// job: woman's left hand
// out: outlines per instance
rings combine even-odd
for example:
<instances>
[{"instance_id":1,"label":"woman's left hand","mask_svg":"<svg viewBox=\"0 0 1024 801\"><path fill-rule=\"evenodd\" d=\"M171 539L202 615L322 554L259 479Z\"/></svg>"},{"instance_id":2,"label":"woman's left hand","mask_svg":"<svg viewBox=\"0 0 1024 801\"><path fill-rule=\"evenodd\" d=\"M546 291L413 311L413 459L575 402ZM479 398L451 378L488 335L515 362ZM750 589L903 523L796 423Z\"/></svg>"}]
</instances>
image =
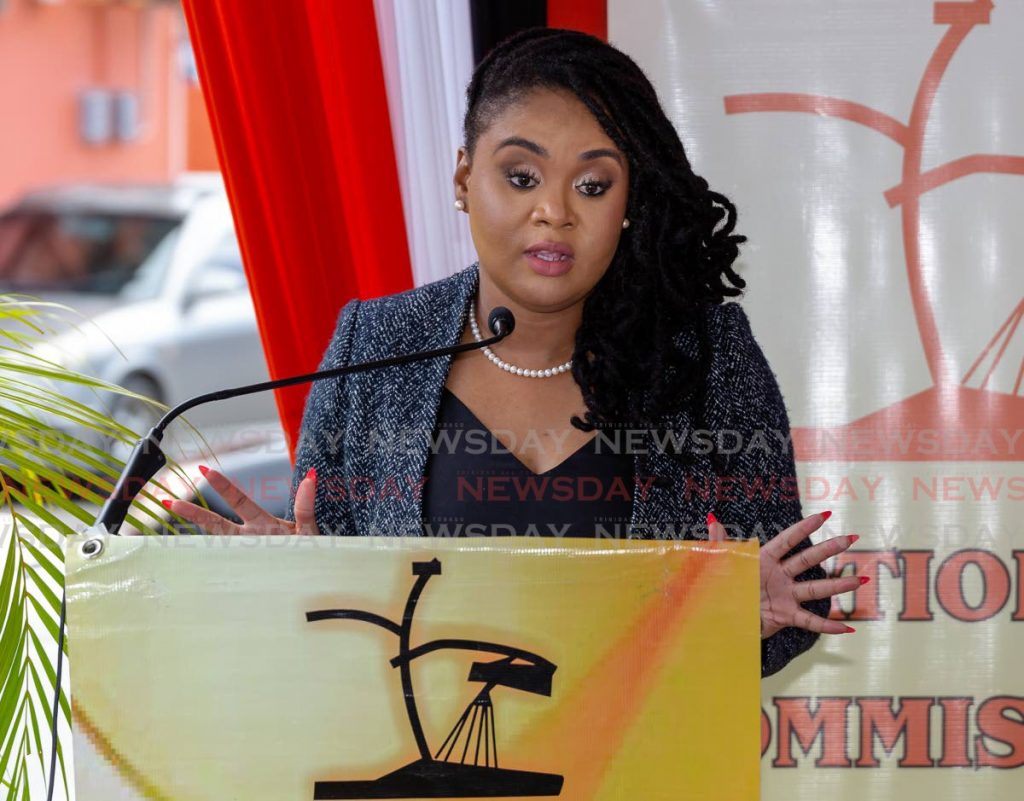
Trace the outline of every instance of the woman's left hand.
<instances>
[{"instance_id":1,"label":"woman's left hand","mask_svg":"<svg viewBox=\"0 0 1024 801\"><path fill-rule=\"evenodd\" d=\"M804 602L827 598L856 589L864 582L860 577L852 576L797 582L796 577L805 571L848 549L857 539L857 535L843 535L803 549L787 558L786 554L823 524L831 514L827 512L806 517L784 530L760 548L761 616L761 638L766 639L786 627L795 627L826 634L840 634L854 631L854 629L838 621L828 619L812 613L800 605ZM723 524L709 515L709 541L723 541L727 535Z\"/></svg>"}]
</instances>

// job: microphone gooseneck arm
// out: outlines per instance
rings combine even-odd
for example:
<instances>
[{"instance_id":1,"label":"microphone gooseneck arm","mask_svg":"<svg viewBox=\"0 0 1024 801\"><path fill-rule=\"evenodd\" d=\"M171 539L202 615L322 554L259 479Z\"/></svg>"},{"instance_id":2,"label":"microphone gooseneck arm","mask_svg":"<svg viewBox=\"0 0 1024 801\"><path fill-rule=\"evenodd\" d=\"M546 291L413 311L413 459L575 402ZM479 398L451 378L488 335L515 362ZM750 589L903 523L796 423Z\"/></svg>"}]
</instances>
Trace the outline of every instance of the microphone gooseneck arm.
<instances>
[{"instance_id":1,"label":"microphone gooseneck arm","mask_svg":"<svg viewBox=\"0 0 1024 801\"><path fill-rule=\"evenodd\" d=\"M181 414L199 405L297 384L376 369L406 364L483 348L495 344L511 334L515 326L514 316L506 307L498 307L489 312L488 325L494 336L485 340L392 357L208 393L187 400L170 409L149 432L136 443L115 486L96 519L95 525L102 526L111 534L117 534L135 497L166 463L166 457L160 446L166 427Z\"/></svg>"},{"instance_id":2,"label":"microphone gooseneck arm","mask_svg":"<svg viewBox=\"0 0 1024 801\"><path fill-rule=\"evenodd\" d=\"M501 334L480 342L468 343L377 360L281 379L212 392L189 399L169 410L150 431L161 439L168 424L185 412L201 404L322 379L368 370L400 365L487 347L504 339L507 334Z\"/></svg>"}]
</instances>

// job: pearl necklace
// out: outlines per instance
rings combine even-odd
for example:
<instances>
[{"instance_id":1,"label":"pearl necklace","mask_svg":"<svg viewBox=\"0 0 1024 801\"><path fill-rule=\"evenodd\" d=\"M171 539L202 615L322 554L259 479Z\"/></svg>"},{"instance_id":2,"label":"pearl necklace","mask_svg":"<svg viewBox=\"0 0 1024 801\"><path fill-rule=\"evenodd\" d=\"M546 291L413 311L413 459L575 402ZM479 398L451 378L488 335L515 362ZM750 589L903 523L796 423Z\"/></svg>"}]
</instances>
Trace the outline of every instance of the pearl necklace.
<instances>
[{"instance_id":1,"label":"pearl necklace","mask_svg":"<svg viewBox=\"0 0 1024 801\"><path fill-rule=\"evenodd\" d=\"M505 371L516 375L533 378L543 378L555 376L570 371L572 366L572 360L553 368L543 369L528 369L515 366L502 360L488 347L481 348L487 358L498 367ZM483 339L475 315L475 299L470 302L469 314L471 330L476 341L481 343Z\"/></svg>"}]
</instances>

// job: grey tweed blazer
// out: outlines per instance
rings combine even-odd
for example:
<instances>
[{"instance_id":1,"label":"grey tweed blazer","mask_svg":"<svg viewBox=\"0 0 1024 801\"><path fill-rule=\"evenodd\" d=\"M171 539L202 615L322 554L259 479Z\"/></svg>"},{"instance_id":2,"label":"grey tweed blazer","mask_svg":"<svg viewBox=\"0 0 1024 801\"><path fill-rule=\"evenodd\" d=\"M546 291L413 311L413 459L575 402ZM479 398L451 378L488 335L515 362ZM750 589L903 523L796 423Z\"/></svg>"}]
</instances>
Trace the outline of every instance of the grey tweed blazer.
<instances>
[{"instance_id":1,"label":"grey tweed blazer","mask_svg":"<svg viewBox=\"0 0 1024 801\"><path fill-rule=\"evenodd\" d=\"M634 449L636 475L652 477L645 492L635 491L629 537L706 539L706 514L712 510L733 536L758 537L762 543L803 517L795 486L795 473L786 408L777 383L740 304L708 305L706 318L713 348L704 421L694 421L686 411L664 420L664 429L695 441L690 431L731 432L725 439L727 476L716 476L704 446L686 466L662 449L663 435L645 431L642 446ZM313 383L305 405L287 518L294 521L294 490L311 467L317 470L316 521L323 535L422 536L422 502L426 463L451 356ZM477 263L449 277L405 292L368 301L352 300L343 307L319 370L457 344L466 324L468 305L480 280ZM762 676L773 674L812 645L818 635L790 627L762 642ZM828 599L805 604L815 614L828 615ZM801 581L825 577L820 566L801 574ZM677 347L694 349L698 345L682 336L676 339Z\"/></svg>"}]
</instances>

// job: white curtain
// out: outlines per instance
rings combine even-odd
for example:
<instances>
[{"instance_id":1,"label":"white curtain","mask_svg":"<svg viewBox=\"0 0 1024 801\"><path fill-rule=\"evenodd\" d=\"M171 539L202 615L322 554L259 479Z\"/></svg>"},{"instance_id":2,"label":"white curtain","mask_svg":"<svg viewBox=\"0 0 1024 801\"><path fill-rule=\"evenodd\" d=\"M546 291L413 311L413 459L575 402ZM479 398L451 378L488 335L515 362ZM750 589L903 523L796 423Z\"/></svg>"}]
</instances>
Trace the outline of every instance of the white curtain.
<instances>
[{"instance_id":1,"label":"white curtain","mask_svg":"<svg viewBox=\"0 0 1024 801\"><path fill-rule=\"evenodd\" d=\"M465 90L473 71L472 38L468 0L375 0L375 9L406 222L414 281L417 286L451 275L476 260L465 213L454 210L453 176L456 150L462 143L461 125L465 107Z\"/></svg>"}]
</instances>

